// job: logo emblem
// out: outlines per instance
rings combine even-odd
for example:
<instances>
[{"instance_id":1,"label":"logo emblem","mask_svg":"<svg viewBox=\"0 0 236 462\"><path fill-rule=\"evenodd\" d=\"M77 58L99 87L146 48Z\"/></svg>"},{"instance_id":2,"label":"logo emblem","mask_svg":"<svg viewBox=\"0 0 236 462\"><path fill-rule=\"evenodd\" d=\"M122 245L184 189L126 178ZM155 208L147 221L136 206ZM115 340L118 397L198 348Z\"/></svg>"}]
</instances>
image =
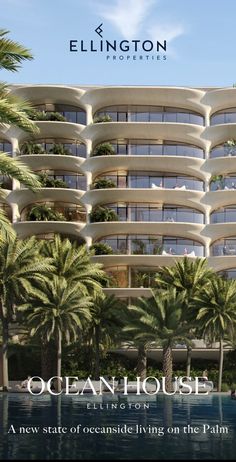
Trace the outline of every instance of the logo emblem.
<instances>
[{"instance_id":1,"label":"logo emblem","mask_svg":"<svg viewBox=\"0 0 236 462\"><path fill-rule=\"evenodd\" d=\"M95 31L102 39L102 33L103 31L101 27L103 24L102 22L95 30Z\"/></svg>"}]
</instances>

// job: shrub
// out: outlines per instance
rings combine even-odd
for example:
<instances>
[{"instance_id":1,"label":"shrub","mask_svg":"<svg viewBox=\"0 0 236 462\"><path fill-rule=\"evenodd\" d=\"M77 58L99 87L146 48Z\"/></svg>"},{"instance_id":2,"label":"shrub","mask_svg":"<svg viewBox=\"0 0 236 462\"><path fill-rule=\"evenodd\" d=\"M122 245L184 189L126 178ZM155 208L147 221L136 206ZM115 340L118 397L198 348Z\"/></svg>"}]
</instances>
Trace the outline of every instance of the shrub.
<instances>
[{"instance_id":1,"label":"shrub","mask_svg":"<svg viewBox=\"0 0 236 462\"><path fill-rule=\"evenodd\" d=\"M116 186L116 185L111 179L105 178L100 178L94 182L93 187L95 189L102 189L115 188Z\"/></svg>"},{"instance_id":2,"label":"shrub","mask_svg":"<svg viewBox=\"0 0 236 462\"><path fill-rule=\"evenodd\" d=\"M90 217L91 222L101 222L118 221L118 216L113 210L106 207L99 206L92 210Z\"/></svg>"},{"instance_id":3,"label":"shrub","mask_svg":"<svg viewBox=\"0 0 236 462\"><path fill-rule=\"evenodd\" d=\"M101 143L103 144L99 144L95 149L92 155L95 156L115 155L115 151L113 147L110 143Z\"/></svg>"},{"instance_id":4,"label":"shrub","mask_svg":"<svg viewBox=\"0 0 236 462\"><path fill-rule=\"evenodd\" d=\"M26 143L25 141L21 147L21 154L26 155L40 154L44 154L46 153L45 150L41 144L33 142L34 141L27 141Z\"/></svg>"},{"instance_id":5,"label":"shrub","mask_svg":"<svg viewBox=\"0 0 236 462\"><path fill-rule=\"evenodd\" d=\"M71 153L63 144L59 143L57 144L55 143L52 148L49 149L49 153L57 155L71 155Z\"/></svg>"},{"instance_id":6,"label":"shrub","mask_svg":"<svg viewBox=\"0 0 236 462\"><path fill-rule=\"evenodd\" d=\"M222 382L221 391L224 392L228 392L230 388L228 384L224 382L223 384Z\"/></svg>"},{"instance_id":7,"label":"shrub","mask_svg":"<svg viewBox=\"0 0 236 462\"><path fill-rule=\"evenodd\" d=\"M97 255L106 255L113 254L113 250L112 249L108 244L104 243L95 243L91 246L91 250L94 250L96 256Z\"/></svg>"},{"instance_id":8,"label":"shrub","mask_svg":"<svg viewBox=\"0 0 236 462\"><path fill-rule=\"evenodd\" d=\"M38 204L33 206L30 210L27 215L27 220L32 221L66 221L64 216L63 214L44 204Z\"/></svg>"},{"instance_id":9,"label":"shrub","mask_svg":"<svg viewBox=\"0 0 236 462\"><path fill-rule=\"evenodd\" d=\"M30 119L36 121L66 121L66 119L61 113L57 112L52 112L38 111L33 109L28 112L28 114Z\"/></svg>"},{"instance_id":10,"label":"shrub","mask_svg":"<svg viewBox=\"0 0 236 462\"><path fill-rule=\"evenodd\" d=\"M40 173L39 175L41 182L42 186L48 188L46 187L63 188L67 188L67 184L63 181L64 180L51 178L45 173Z\"/></svg>"},{"instance_id":11,"label":"shrub","mask_svg":"<svg viewBox=\"0 0 236 462\"><path fill-rule=\"evenodd\" d=\"M111 116L107 115L102 115L95 117L93 122L96 123L111 122L112 120Z\"/></svg>"}]
</instances>

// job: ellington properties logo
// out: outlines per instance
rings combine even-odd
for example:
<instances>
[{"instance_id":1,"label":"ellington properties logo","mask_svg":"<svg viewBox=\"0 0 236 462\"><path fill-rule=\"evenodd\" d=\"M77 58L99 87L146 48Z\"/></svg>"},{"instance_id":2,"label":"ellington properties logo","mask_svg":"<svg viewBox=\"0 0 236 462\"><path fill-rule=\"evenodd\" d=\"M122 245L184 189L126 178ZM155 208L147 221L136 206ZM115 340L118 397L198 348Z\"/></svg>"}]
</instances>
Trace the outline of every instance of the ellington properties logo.
<instances>
[{"instance_id":1,"label":"ellington properties logo","mask_svg":"<svg viewBox=\"0 0 236 462\"><path fill-rule=\"evenodd\" d=\"M144 61L165 60L167 59L166 50L167 52L167 40L160 41L158 40L153 41L148 39L144 40L137 39L129 40L108 40L103 38L103 22L94 31L99 37L99 39L96 35L96 39L86 40L83 39L79 40L73 39L69 41L69 51L73 53L99 53L104 56L107 61L131 61L140 60Z\"/></svg>"}]
</instances>

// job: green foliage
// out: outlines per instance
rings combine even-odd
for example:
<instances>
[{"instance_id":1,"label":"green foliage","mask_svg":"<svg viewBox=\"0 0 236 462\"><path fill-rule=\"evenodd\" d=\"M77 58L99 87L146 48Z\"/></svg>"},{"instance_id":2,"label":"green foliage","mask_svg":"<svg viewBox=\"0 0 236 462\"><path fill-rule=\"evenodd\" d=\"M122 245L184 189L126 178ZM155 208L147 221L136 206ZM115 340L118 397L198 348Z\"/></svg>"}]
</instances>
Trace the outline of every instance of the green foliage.
<instances>
[{"instance_id":1,"label":"green foliage","mask_svg":"<svg viewBox=\"0 0 236 462\"><path fill-rule=\"evenodd\" d=\"M116 185L111 179L107 178L101 178L99 179L98 179L94 182L93 187L95 189L102 189L115 188L116 186Z\"/></svg>"},{"instance_id":2,"label":"green foliage","mask_svg":"<svg viewBox=\"0 0 236 462\"><path fill-rule=\"evenodd\" d=\"M91 222L103 222L118 221L118 215L113 210L108 208L104 206L99 206L92 210L90 217Z\"/></svg>"},{"instance_id":3,"label":"green foliage","mask_svg":"<svg viewBox=\"0 0 236 462\"><path fill-rule=\"evenodd\" d=\"M51 154L60 155L71 155L71 153L68 148L66 148L63 144L59 143L55 143L52 148L49 149L49 153Z\"/></svg>"},{"instance_id":4,"label":"green foliage","mask_svg":"<svg viewBox=\"0 0 236 462\"><path fill-rule=\"evenodd\" d=\"M41 187L40 182L36 174L30 171L30 169L22 162L18 159L14 159L10 157L6 154L0 152L0 175L4 175L17 180L27 187L34 190Z\"/></svg>"},{"instance_id":5,"label":"green foliage","mask_svg":"<svg viewBox=\"0 0 236 462\"><path fill-rule=\"evenodd\" d=\"M66 119L61 113L57 112L50 112L40 111L33 109L31 109L28 113L30 119L36 121L62 121L62 122L66 121Z\"/></svg>"},{"instance_id":6,"label":"green foliage","mask_svg":"<svg viewBox=\"0 0 236 462\"><path fill-rule=\"evenodd\" d=\"M93 122L96 123L111 122L112 122L112 120L111 116L107 115L101 115L96 117L95 117Z\"/></svg>"},{"instance_id":7,"label":"green foliage","mask_svg":"<svg viewBox=\"0 0 236 462\"><path fill-rule=\"evenodd\" d=\"M27 220L32 221L66 221L65 216L61 213L48 206L45 204L36 204L31 208L27 214Z\"/></svg>"},{"instance_id":8,"label":"green foliage","mask_svg":"<svg viewBox=\"0 0 236 462\"><path fill-rule=\"evenodd\" d=\"M50 178L46 172L42 173L40 173L39 176L41 183L42 187L57 188L66 188L68 187L66 183L63 180L59 179Z\"/></svg>"},{"instance_id":9,"label":"green foliage","mask_svg":"<svg viewBox=\"0 0 236 462\"><path fill-rule=\"evenodd\" d=\"M37 288L30 292L27 302L21 305L20 309L25 313L27 325L30 329L31 336L40 335L44 342L48 342L52 339L57 340L58 334L62 334L62 339L68 344L77 340L77 328L83 330L83 323L91 319L90 309L91 303L90 298L86 296L82 297L78 297L80 290L79 282L74 282L67 280L62 276L52 275L50 279L41 280Z\"/></svg>"},{"instance_id":10,"label":"green foliage","mask_svg":"<svg viewBox=\"0 0 236 462\"><path fill-rule=\"evenodd\" d=\"M230 388L228 384L224 382L223 382L221 386L221 391L224 392L228 392Z\"/></svg>"},{"instance_id":11,"label":"green foliage","mask_svg":"<svg viewBox=\"0 0 236 462\"><path fill-rule=\"evenodd\" d=\"M91 246L91 250L95 252L95 255L106 255L113 254L113 250L108 244L104 243L103 243L97 242L99 243L95 243Z\"/></svg>"},{"instance_id":12,"label":"green foliage","mask_svg":"<svg viewBox=\"0 0 236 462\"><path fill-rule=\"evenodd\" d=\"M99 144L95 149L92 155L93 156L102 156L111 155L115 155L115 151L113 147L110 143L101 143L103 144Z\"/></svg>"},{"instance_id":13,"label":"green foliage","mask_svg":"<svg viewBox=\"0 0 236 462\"><path fill-rule=\"evenodd\" d=\"M32 141L27 141L23 143L21 147L21 154L25 155L42 154L46 154L46 152L42 145L40 143L36 143Z\"/></svg>"},{"instance_id":14,"label":"green foliage","mask_svg":"<svg viewBox=\"0 0 236 462\"><path fill-rule=\"evenodd\" d=\"M0 33L0 69L3 69L14 72L18 70L21 64L25 60L32 60L33 57L29 49L26 48L17 42L15 42L8 38L9 31L1 28Z\"/></svg>"}]
</instances>

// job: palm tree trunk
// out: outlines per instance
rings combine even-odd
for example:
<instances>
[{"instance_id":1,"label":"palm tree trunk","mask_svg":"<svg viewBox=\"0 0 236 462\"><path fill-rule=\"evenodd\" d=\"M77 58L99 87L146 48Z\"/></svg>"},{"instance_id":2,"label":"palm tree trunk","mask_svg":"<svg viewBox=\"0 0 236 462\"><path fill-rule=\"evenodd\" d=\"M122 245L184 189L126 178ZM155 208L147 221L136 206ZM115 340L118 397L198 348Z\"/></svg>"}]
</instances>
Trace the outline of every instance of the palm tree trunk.
<instances>
[{"instance_id":1,"label":"palm tree trunk","mask_svg":"<svg viewBox=\"0 0 236 462\"><path fill-rule=\"evenodd\" d=\"M99 326L95 326L95 379L98 380L100 375L100 328Z\"/></svg>"},{"instance_id":2,"label":"palm tree trunk","mask_svg":"<svg viewBox=\"0 0 236 462\"><path fill-rule=\"evenodd\" d=\"M61 368L62 350L62 334L60 330L58 331L57 346L57 377L61 377ZM56 388L57 388L57 392L61 392L61 387L62 389L61 382L58 378Z\"/></svg>"},{"instance_id":3,"label":"palm tree trunk","mask_svg":"<svg viewBox=\"0 0 236 462\"><path fill-rule=\"evenodd\" d=\"M167 345L167 346L163 348L163 374L165 378L166 387L166 391L171 392L172 388L172 380L173 364L172 349L170 345Z\"/></svg>"},{"instance_id":4,"label":"palm tree trunk","mask_svg":"<svg viewBox=\"0 0 236 462\"><path fill-rule=\"evenodd\" d=\"M189 377L190 377L191 371L191 358L192 348L193 347L189 346L187 348L187 361L186 376Z\"/></svg>"},{"instance_id":5,"label":"palm tree trunk","mask_svg":"<svg viewBox=\"0 0 236 462\"><path fill-rule=\"evenodd\" d=\"M142 382L145 378L146 380L147 372L147 356L145 344L141 344L138 346L138 350L137 369L136 367L137 374L141 379Z\"/></svg>"},{"instance_id":6,"label":"palm tree trunk","mask_svg":"<svg viewBox=\"0 0 236 462\"><path fill-rule=\"evenodd\" d=\"M223 340L221 337L220 341L219 352L219 366L218 383L218 392L221 392L222 381L223 367L224 353L223 344Z\"/></svg>"},{"instance_id":7,"label":"palm tree trunk","mask_svg":"<svg viewBox=\"0 0 236 462\"><path fill-rule=\"evenodd\" d=\"M2 362L2 383L3 391L8 391L8 385L9 387L8 379L9 381L8 374L8 342L9 338L8 327L8 322L4 316L2 319Z\"/></svg>"}]
</instances>

